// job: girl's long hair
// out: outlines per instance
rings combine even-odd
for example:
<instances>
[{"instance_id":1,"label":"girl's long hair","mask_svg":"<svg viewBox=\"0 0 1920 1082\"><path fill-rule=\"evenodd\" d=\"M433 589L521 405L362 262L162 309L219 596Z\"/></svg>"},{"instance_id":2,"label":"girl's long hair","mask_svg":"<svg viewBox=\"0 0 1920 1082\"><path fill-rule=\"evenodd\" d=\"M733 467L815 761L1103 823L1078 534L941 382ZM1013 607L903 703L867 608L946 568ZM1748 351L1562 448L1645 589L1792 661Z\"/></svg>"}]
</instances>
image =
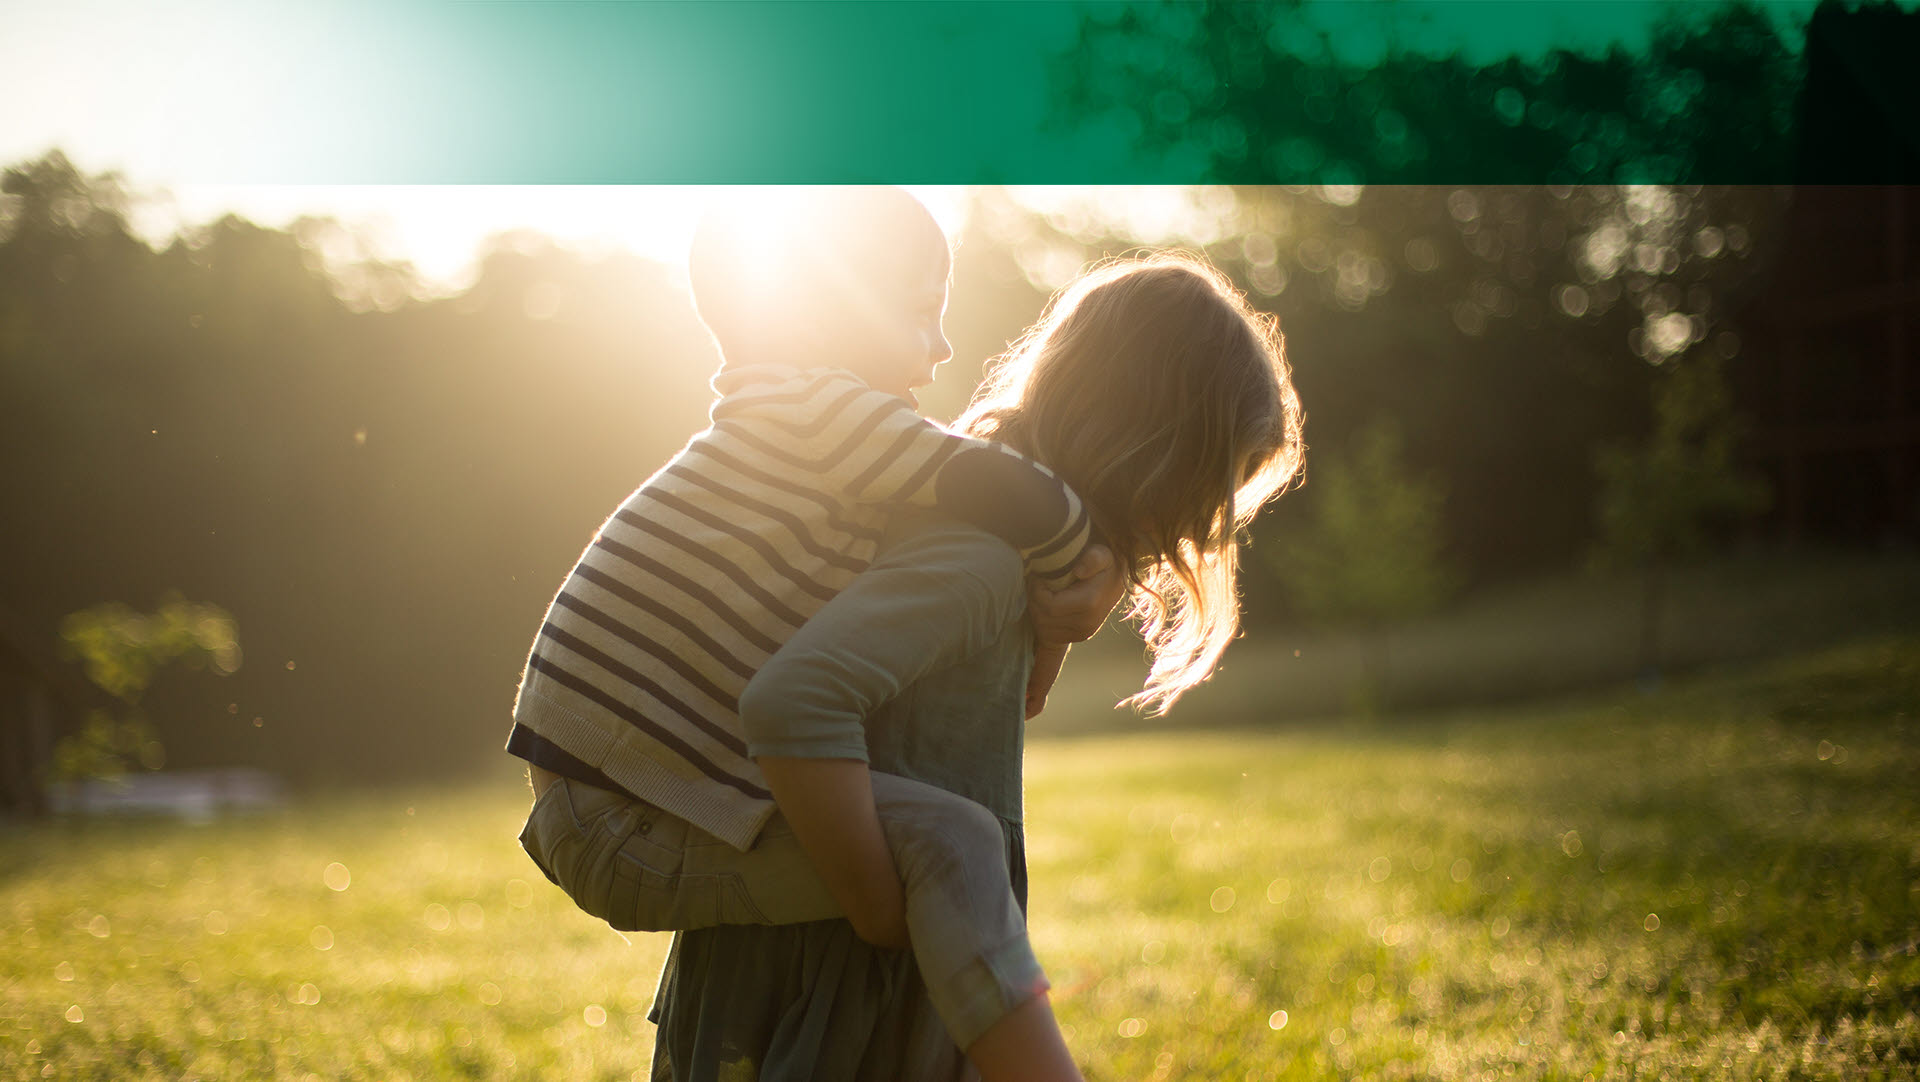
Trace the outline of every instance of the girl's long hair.
<instances>
[{"instance_id":1,"label":"girl's long hair","mask_svg":"<svg viewBox=\"0 0 1920 1082\"><path fill-rule=\"evenodd\" d=\"M1145 688L1122 703L1161 714L1183 693L1209 676L1238 628L1238 536L1263 505L1290 486L1302 470L1304 415L1290 378L1277 322L1254 310L1218 269L1190 254L1171 252L1105 262L1055 295L1042 318L1000 358L958 424L964 432L1005 442L1052 467L1082 496L1103 539L1131 578L1129 617L1138 621L1153 657Z\"/></svg>"}]
</instances>

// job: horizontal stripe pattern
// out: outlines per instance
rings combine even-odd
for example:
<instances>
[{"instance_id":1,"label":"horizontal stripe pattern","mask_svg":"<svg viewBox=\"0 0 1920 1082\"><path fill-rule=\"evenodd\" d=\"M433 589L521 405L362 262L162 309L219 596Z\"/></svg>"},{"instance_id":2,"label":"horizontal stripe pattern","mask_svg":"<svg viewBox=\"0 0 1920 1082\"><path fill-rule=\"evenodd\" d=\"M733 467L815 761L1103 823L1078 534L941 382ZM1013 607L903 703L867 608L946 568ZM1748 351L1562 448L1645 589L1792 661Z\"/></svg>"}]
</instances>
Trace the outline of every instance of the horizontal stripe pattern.
<instances>
[{"instance_id":1,"label":"horizontal stripe pattern","mask_svg":"<svg viewBox=\"0 0 1920 1082\"><path fill-rule=\"evenodd\" d=\"M649 779L634 795L667 808L744 850L772 807L763 777L748 755L737 702L749 679L799 626L870 564L891 509L904 505L932 506L939 469L963 449L989 447L1019 458L1006 448L953 434L923 419L902 399L871 390L848 373L773 369L765 376L735 375L711 412L712 424L625 500L605 522L555 596L531 651L515 719L610 778ZM1078 520L1043 546L1051 564L1084 544L1085 511L1068 492L1070 511Z\"/></svg>"}]
</instances>

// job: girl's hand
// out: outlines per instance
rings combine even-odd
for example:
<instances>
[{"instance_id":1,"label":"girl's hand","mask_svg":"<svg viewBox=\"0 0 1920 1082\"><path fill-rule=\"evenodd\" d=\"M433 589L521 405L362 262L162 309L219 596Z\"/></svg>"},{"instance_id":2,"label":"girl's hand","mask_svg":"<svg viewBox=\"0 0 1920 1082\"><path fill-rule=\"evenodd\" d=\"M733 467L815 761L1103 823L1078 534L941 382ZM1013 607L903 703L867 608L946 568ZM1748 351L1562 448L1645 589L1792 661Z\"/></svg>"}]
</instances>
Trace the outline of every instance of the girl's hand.
<instances>
[{"instance_id":1,"label":"girl's hand","mask_svg":"<svg viewBox=\"0 0 1920 1082\"><path fill-rule=\"evenodd\" d=\"M1042 712L1048 695L1062 667L1069 647L1063 645L1036 644L1035 655L1025 695L1025 719L1030 720Z\"/></svg>"},{"instance_id":2,"label":"girl's hand","mask_svg":"<svg viewBox=\"0 0 1920 1082\"><path fill-rule=\"evenodd\" d=\"M1128 582L1115 560L1112 551L1102 544L1089 545L1072 569L1074 581L1057 591L1030 579L1028 586L1028 604L1037 643L1050 646L1062 646L1086 640L1097 632L1127 590Z\"/></svg>"}]
</instances>

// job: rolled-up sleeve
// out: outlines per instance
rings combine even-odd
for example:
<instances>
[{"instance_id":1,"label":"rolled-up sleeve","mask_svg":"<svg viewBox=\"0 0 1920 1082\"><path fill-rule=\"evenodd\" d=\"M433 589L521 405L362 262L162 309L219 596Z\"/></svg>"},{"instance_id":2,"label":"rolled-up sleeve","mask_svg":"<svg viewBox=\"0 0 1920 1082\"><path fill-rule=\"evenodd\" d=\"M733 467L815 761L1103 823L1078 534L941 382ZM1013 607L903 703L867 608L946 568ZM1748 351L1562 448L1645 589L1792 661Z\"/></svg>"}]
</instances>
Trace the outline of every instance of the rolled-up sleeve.
<instances>
[{"instance_id":1,"label":"rolled-up sleeve","mask_svg":"<svg viewBox=\"0 0 1920 1082\"><path fill-rule=\"evenodd\" d=\"M1025 609L1024 575L1019 555L991 535L967 526L915 529L816 613L751 679L738 700L749 756L867 759L864 718L921 676L955 664L992 644Z\"/></svg>"}]
</instances>

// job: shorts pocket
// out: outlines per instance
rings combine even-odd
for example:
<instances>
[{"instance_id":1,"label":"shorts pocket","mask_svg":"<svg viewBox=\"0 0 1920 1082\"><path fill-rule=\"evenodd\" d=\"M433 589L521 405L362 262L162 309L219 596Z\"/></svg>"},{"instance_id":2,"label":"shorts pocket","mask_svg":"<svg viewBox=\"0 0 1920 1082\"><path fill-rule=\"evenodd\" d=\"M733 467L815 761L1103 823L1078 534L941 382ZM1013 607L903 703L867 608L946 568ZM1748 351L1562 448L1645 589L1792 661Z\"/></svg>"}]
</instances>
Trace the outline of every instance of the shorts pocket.
<instances>
[{"instance_id":1,"label":"shorts pocket","mask_svg":"<svg viewBox=\"0 0 1920 1082\"><path fill-rule=\"evenodd\" d=\"M610 872L608 906L610 925L621 931L689 930L713 926L716 922L717 904L710 876L684 874L689 824L675 815L644 805L635 805L635 820L624 824L609 858Z\"/></svg>"},{"instance_id":2,"label":"shorts pocket","mask_svg":"<svg viewBox=\"0 0 1920 1082\"><path fill-rule=\"evenodd\" d=\"M772 923L761 909L755 903L740 876L733 874L716 875L717 921L723 924L768 924Z\"/></svg>"},{"instance_id":3,"label":"shorts pocket","mask_svg":"<svg viewBox=\"0 0 1920 1082\"><path fill-rule=\"evenodd\" d=\"M664 875L620 852L613 859L610 908L617 917L609 922L622 931L691 931L723 925L772 924L751 898L739 876L731 873Z\"/></svg>"}]
</instances>

